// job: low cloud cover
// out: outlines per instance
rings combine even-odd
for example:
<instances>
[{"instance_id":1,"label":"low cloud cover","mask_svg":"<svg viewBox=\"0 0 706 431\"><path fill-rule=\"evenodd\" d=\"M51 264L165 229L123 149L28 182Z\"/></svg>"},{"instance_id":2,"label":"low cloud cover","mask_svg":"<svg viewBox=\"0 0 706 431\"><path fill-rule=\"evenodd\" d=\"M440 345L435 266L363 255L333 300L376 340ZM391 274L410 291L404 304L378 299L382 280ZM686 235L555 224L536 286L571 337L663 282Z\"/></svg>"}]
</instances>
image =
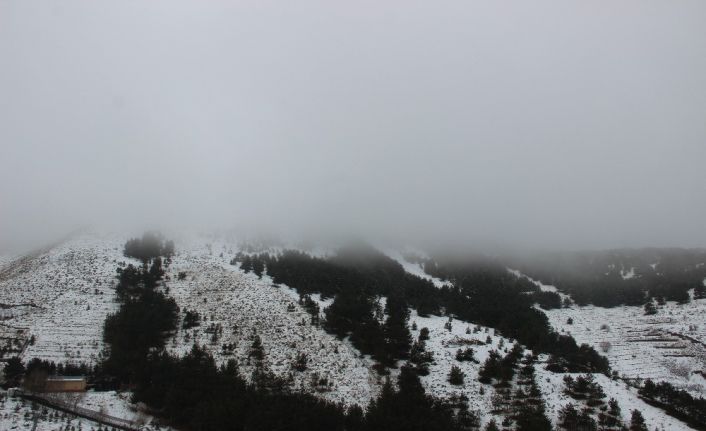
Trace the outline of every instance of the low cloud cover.
<instances>
[{"instance_id":1,"label":"low cloud cover","mask_svg":"<svg viewBox=\"0 0 706 431\"><path fill-rule=\"evenodd\" d=\"M706 246L706 3L701 1L537 2L426 1L300 2L250 1L0 1L0 247L51 238L83 224L198 226L256 226L266 229L388 234L405 238L486 241L525 247L599 248L631 246Z\"/></svg>"}]
</instances>

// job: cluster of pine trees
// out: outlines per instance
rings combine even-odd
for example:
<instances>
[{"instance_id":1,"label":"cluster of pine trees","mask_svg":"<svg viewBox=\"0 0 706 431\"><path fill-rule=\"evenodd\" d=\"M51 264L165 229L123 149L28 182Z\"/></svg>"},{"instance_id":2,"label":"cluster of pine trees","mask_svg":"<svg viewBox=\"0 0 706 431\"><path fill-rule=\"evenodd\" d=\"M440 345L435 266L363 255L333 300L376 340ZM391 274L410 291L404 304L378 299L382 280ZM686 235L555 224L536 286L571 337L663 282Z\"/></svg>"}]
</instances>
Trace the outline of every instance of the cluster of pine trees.
<instances>
[{"instance_id":1,"label":"cluster of pine trees","mask_svg":"<svg viewBox=\"0 0 706 431\"><path fill-rule=\"evenodd\" d=\"M323 401L311 395L289 390L288 383L272 375L261 365L264 354L261 341L256 335L252 340L251 357L259 364L251 379L243 378L234 359L219 368L210 353L195 345L189 354L181 358L166 353L164 346L166 337L176 329L178 311L174 303L157 284L149 282L151 270L145 270L161 256L154 256L145 262L141 271L132 271L123 279L125 292L119 310L105 319L104 338L108 345L104 359L96 371L96 378L113 379L120 385L128 385L134 390L134 401L146 403L153 411L171 425L194 430L361 430L463 430L478 420L465 409L454 409L426 394L415 370L410 366L402 366L396 390L388 379L380 396L372 402L367 411L354 407L347 409L340 405ZM406 330L407 306L392 295L386 306L388 318L380 325L385 339L385 353L379 353L381 359L408 355L411 342L408 331L403 345L389 341L396 338L393 334L402 327ZM307 358L298 358L294 367L305 369ZM199 321L194 314L191 321Z\"/></svg>"},{"instance_id":2,"label":"cluster of pine trees","mask_svg":"<svg viewBox=\"0 0 706 431\"><path fill-rule=\"evenodd\" d=\"M622 431L626 430L635 431L647 431L644 418L639 410L632 410L628 429L623 422L621 409L617 401L613 398L605 402L606 395L602 388L595 380L594 375L586 374L574 378L570 376L564 377L564 392L578 402L583 404L584 408L578 408L572 403L565 405L559 412L559 427L568 431L579 429L589 431Z\"/></svg>"},{"instance_id":3,"label":"cluster of pine trees","mask_svg":"<svg viewBox=\"0 0 706 431\"><path fill-rule=\"evenodd\" d=\"M546 414L546 407L536 380L534 365L536 358L528 354L522 358L519 373L514 373L518 365L517 354L522 355L521 350L515 349L515 353L510 352L511 358L503 365L513 370L501 372L507 380L503 380L492 387L495 392L492 398L493 406L493 413L503 418L500 424L503 429L514 429L518 431L548 431L552 429L551 422ZM516 384L517 389L513 392L508 373L517 375ZM493 420L486 426L486 431L495 431L499 430L497 423Z\"/></svg>"},{"instance_id":4,"label":"cluster of pine trees","mask_svg":"<svg viewBox=\"0 0 706 431\"><path fill-rule=\"evenodd\" d=\"M77 363L70 362L62 363L63 362L55 363L54 361L42 360L38 358L33 358L24 364L19 357L15 356L7 361L3 370L5 381L2 387L6 388L19 386L24 377L25 381L28 377L38 374L42 376L59 375L86 376L92 378L95 374L95 368L83 362Z\"/></svg>"},{"instance_id":5,"label":"cluster of pine trees","mask_svg":"<svg viewBox=\"0 0 706 431\"><path fill-rule=\"evenodd\" d=\"M119 300L125 300L142 294L147 290L154 290L158 282L162 280L164 273L162 266L162 260L159 256L150 261L144 261L142 266L137 267L129 263L126 267L118 267L116 271L118 275L118 282L116 290Z\"/></svg>"},{"instance_id":6,"label":"cluster of pine trees","mask_svg":"<svg viewBox=\"0 0 706 431\"><path fill-rule=\"evenodd\" d=\"M407 273L400 264L370 247L358 245L341 249L335 256L326 259L313 257L299 251L287 250L277 257L266 254L238 255L232 263L240 263L242 268L262 275L266 272L277 283L283 283L294 288L302 295L318 293L324 298L334 297L334 302L325 312L324 328L342 337L350 335L353 342L361 351L372 355L384 366L391 366L396 360L408 358L411 341L406 325L407 316L406 307L412 307L421 315L445 313L467 321L473 321L499 330L504 336L516 339L531 349L555 355L556 371L586 371L609 372L608 361L588 345L578 346L572 337L554 332L550 326L546 315L534 308L535 301L540 301L547 308L557 306L560 296L551 297L540 293L538 287L527 279L515 277L500 262L487 260L447 260L442 263L428 258L424 264L425 269L439 278L450 281L449 285L437 289L430 281ZM378 297L388 297L388 319L382 323L375 316Z\"/></svg>"},{"instance_id":7,"label":"cluster of pine trees","mask_svg":"<svg viewBox=\"0 0 706 431\"><path fill-rule=\"evenodd\" d=\"M570 294L573 300L580 305L592 304L604 307L613 307L623 305L640 306L652 298L660 302L666 301L689 302L689 289L694 289L697 300L706 297L706 287L702 284L706 274L706 249L651 249L638 250L615 250L588 252L560 253L550 253L514 261L513 265L519 268L526 274L547 284L554 285L564 292Z\"/></svg>"},{"instance_id":8,"label":"cluster of pine trees","mask_svg":"<svg viewBox=\"0 0 706 431\"><path fill-rule=\"evenodd\" d=\"M146 366L150 352L163 350L168 334L176 330L178 319L178 308L174 300L158 289L158 284L163 278L162 260L160 255L154 255L144 260L141 269L131 265L117 269L118 276L117 295L122 304L115 313L108 315L104 323L104 337L107 347L101 366L101 374L112 377L122 384L133 384L141 370ZM163 252L164 247L160 246L150 250L152 252ZM127 244L144 244L139 240L130 240ZM126 255L129 248L126 243Z\"/></svg>"},{"instance_id":9,"label":"cluster of pine trees","mask_svg":"<svg viewBox=\"0 0 706 431\"><path fill-rule=\"evenodd\" d=\"M261 276L265 268L276 283L283 283L296 288L312 313L318 314L318 308L312 306L308 294L319 293L323 297L334 297L333 303L324 310L323 328L341 338L349 336L351 341L361 352L372 355L381 366L381 371L386 367L394 367L398 360L408 359L412 338L408 328L409 308L405 287L411 284L423 285L425 281L411 276L376 253L366 250L346 250L334 260L319 259L296 251L286 251L282 256L274 257L267 255L238 255L232 264L240 262L241 268ZM383 295L387 297L384 308L380 309L378 298Z\"/></svg>"},{"instance_id":10,"label":"cluster of pine trees","mask_svg":"<svg viewBox=\"0 0 706 431\"><path fill-rule=\"evenodd\" d=\"M515 344L511 350L505 356L501 358L500 354L495 350L490 351L488 357L479 370L479 382L489 384L495 380L504 385L508 385L510 380L513 378L518 361L522 358L523 353L523 349L521 345Z\"/></svg>"},{"instance_id":11,"label":"cluster of pine trees","mask_svg":"<svg viewBox=\"0 0 706 431\"><path fill-rule=\"evenodd\" d=\"M527 347L537 352L550 353L556 365L553 370L561 372L570 371L610 372L607 359L599 354L591 347L585 344L579 346L571 336L558 334L551 327L545 314L534 307L535 299L531 293L536 292L538 286L524 278L519 278L508 272L504 264L498 261L481 258L473 260L449 258L424 266L433 268L432 272L439 277L453 282L453 286L440 289L441 303L446 312L466 321L472 321L496 329L505 337L515 339Z\"/></svg>"},{"instance_id":12,"label":"cluster of pine trees","mask_svg":"<svg viewBox=\"0 0 706 431\"><path fill-rule=\"evenodd\" d=\"M155 259L161 256L169 259L174 253L174 244L172 240L165 241L160 234L153 232L145 232L141 238L132 238L127 241L124 248L124 255L138 259L145 262Z\"/></svg>"},{"instance_id":13,"label":"cluster of pine trees","mask_svg":"<svg viewBox=\"0 0 706 431\"><path fill-rule=\"evenodd\" d=\"M639 395L648 402L661 408L674 416L686 421L686 422L701 428L706 428L706 401L703 397L696 398L686 391L678 389L666 382L662 382L656 383L648 379L639 390Z\"/></svg>"}]
</instances>

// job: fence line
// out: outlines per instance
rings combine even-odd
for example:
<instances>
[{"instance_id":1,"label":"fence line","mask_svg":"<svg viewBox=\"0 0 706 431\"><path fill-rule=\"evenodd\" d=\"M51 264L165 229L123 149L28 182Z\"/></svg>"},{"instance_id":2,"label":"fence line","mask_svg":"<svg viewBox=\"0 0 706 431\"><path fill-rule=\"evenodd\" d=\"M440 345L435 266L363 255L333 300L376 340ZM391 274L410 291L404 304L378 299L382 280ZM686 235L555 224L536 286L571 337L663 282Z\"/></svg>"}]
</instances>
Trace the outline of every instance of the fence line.
<instances>
[{"instance_id":1,"label":"fence line","mask_svg":"<svg viewBox=\"0 0 706 431\"><path fill-rule=\"evenodd\" d=\"M31 400L50 407L92 420L99 423L121 429L127 431L139 431L143 428L136 422L102 413L101 412L70 404L64 401L56 399L52 397L48 397L40 393L29 392L19 389L15 389L12 393L25 399Z\"/></svg>"}]
</instances>

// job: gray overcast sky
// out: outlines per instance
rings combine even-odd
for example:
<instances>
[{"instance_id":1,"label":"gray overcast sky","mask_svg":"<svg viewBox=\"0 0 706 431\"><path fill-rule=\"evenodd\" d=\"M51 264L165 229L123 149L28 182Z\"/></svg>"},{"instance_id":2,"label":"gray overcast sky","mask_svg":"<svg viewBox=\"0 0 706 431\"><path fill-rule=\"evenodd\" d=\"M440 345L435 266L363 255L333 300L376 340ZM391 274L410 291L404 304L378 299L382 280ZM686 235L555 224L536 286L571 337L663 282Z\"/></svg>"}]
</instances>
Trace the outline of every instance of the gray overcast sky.
<instances>
[{"instance_id":1,"label":"gray overcast sky","mask_svg":"<svg viewBox=\"0 0 706 431\"><path fill-rule=\"evenodd\" d=\"M653 245L706 246L706 3L702 1L377 1L208 1L158 0L71 1L0 0L0 244L58 232L80 223L103 221L229 225L254 223L288 229L310 227L417 235L422 231L442 237L482 239L546 247L605 247ZM154 204L149 211L142 209L150 198Z\"/></svg>"}]
</instances>

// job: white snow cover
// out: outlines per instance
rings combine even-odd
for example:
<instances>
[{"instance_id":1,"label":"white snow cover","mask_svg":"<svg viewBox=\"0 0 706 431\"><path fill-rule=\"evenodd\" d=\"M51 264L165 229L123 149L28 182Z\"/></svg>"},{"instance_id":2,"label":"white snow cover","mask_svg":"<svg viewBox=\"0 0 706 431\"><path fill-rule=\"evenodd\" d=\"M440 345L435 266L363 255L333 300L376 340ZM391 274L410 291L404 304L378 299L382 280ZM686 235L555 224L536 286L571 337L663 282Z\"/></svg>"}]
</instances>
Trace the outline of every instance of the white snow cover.
<instances>
[{"instance_id":1,"label":"white snow cover","mask_svg":"<svg viewBox=\"0 0 706 431\"><path fill-rule=\"evenodd\" d=\"M419 263L413 263L406 260L401 252L388 248L381 247L383 248L379 248L383 253L400 264L404 269L408 273L427 280L431 281L436 287L440 288L449 283L427 274Z\"/></svg>"},{"instance_id":2,"label":"white snow cover","mask_svg":"<svg viewBox=\"0 0 706 431\"><path fill-rule=\"evenodd\" d=\"M624 379L650 378L656 381L666 381L689 391L696 396L706 396L706 381L698 371L703 371L703 362L706 358L706 300L701 299L684 304L668 302L663 306L658 306L658 315L646 316L642 307L628 306L609 308L590 306L542 310L548 317L551 325L558 331L573 336L579 344L587 343L609 359L611 367ZM519 271L508 269L517 276L526 278L537 284L542 290L557 291L555 286L547 286L524 275ZM632 269L622 274L626 279L635 273ZM569 295L559 292L563 299Z\"/></svg>"},{"instance_id":3,"label":"white snow cover","mask_svg":"<svg viewBox=\"0 0 706 431\"><path fill-rule=\"evenodd\" d=\"M567 296L558 291L558 290L555 286L543 284L542 282L535 280L524 274L518 270L507 268L508 272L509 272L519 278L524 278L530 281L539 287L541 291L548 292L555 292L562 296L562 299Z\"/></svg>"},{"instance_id":4,"label":"white snow cover","mask_svg":"<svg viewBox=\"0 0 706 431\"><path fill-rule=\"evenodd\" d=\"M700 396L706 395L706 381L695 371L702 371L706 353L706 300L694 300L687 304L679 304L670 301L664 306L658 306L658 315L646 316L642 307L626 306L611 308L603 308L591 306L566 308L545 311L552 326L561 332L570 334L580 343L586 343L592 346L600 353L608 357L612 368L625 378L650 378L657 381L667 381ZM573 324L566 323L572 318Z\"/></svg>"},{"instance_id":5,"label":"white snow cover","mask_svg":"<svg viewBox=\"0 0 706 431\"><path fill-rule=\"evenodd\" d=\"M265 353L265 366L276 374L284 377L292 375L295 388L314 392L326 399L348 405L356 404L364 406L378 393L383 380L372 370L372 362L346 342L342 342L319 327L310 325L311 317L298 303L298 294L285 286L275 286L267 275L260 280L255 274L245 274L230 262L237 252L235 246L223 243L200 244L197 240L190 243L176 243L177 253L169 270L169 295L175 299L182 310L196 310L202 317L201 326L187 330L180 329L175 337L166 343L170 351L185 354L195 342L209 350L220 363L232 358L237 360L244 375L249 376L255 367L248 357L252 343L251 336L255 333L261 337ZM309 358L308 369L303 372L294 371L292 366L298 353L305 353ZM204 330L213 324L223 327L222 336L215 344ZM223 354L221 345L232 343L238 345L233 355ZM331 384L326 388L312 383L315 377L327 379ZM322 301L318 295L313 295L313 299L319 301L322 309L332 300ZM187 272L186 280L178 280L178 272ZM288 311L293 305L294 311Z\"/></svg>"},{"instance_id":6,"label":"white snow cover","mask_svg":"<svg viewBox=\"0 0 706 431\"><path fill-rule=\"evenodd\" d=\"M643 415L649 430L671 431L690 430L693 429L682 422L668 415L662 410L652 406L639 399L635 390L622 381L612 380L601 374L594 374L595 381L602 387L606 395L605 401L613 398L617 401L621 409L623 422L629 424L631 411L635 409L639 410ZM563 393L564 385L563 379L566 374L560 374L549 372L539 363L536 369L536 379L545 400L548 415L556 426L558 419L558 412L564 406L570 403L580 407L581 403ZM581 374L568 374L575 377Z\"/></svg>"},{"instance_id":7,"label":"white snow cover","mask_svg":"<svg viewBox=\"0 0 706 431\"><path fill-rule=\"evenodd\" d=\"M633 267L632 266L629 270L621 269L621 275L623 279L631 279L635 277L635 268Z\"/></svg>"},{"instance_id":8,"label":"white snow cover","mask_svg":"<svg viewBox=\"0 0 706 431\"><path fill-rule=\"evenodd\" d=\"M91 420L82 418L24 400L18 397L10 397L4 392L0 392L0 430L5 431L15 430L62 431L69 425L86 431L99 429L100 424ZM136 410L129 402L129 393L97 392L88 391L84 393L75 393L55 394L54 396L61 400L84 408L133 421L140 425L143 431L154 431L158 429L164 431L171 431L171 427L159 426L154 426L152 417Z\"/></svg>"},{"instance_id":9,"label":"white snow cover","mask_svg":"<svg viewBox=\"0 0 706 431\"><path fill-rule=\"evenodd\" d=\"M102 328L106 315L116 309L114 289L116 269L119 261L129 261L122 254L123 238L108 237L92 234L72 239L40 255L23 258L6 265L0 273L0 303L9 307L0 310L0 333L4 337L16 337L19 344L25 344L34 335L35 343L26 347L23 357L27 359L35 357L54 361L95 362L98 354L102 349Z\"/></svg>"},{"instance_id":10,"label":"white snow cover","mask_svg":"<svg viewBox=\"0 0 706 431\"><path fill-rule=\"evenodd\" d=\"M248 358L254 332L261 337L265 353L264 365L279 376L291 376L294 386L333 401L364 406L379 392L383 380L372 368L373 360L362 355L346 340L342 341L310 323L311 317L298 305L298 293L286 286L274 286L271 279L244 273L229 263L238 251L237 241L190 235L177 239L175 256L167 271L168 295L176 300L181 310L196 310L202 317L201 326L187 330L180 328L166 344L170 351L183 355L196 342L208 349L220 363L232 358L237 360L244 375L248 376L255 366ZM35 357L57 361L96 361L102 348L102 325L107 314L117 309L114 292L115 270L119 262L136 262L123 256L122 252L127 236L87 233L46 251L10 262L0 268L0 310L0 333L9 338L3 342L21 352L25 360ZM648 377L677 383L696 394L703 394L706 382L692 371L700 370L704 359L706 300L697 300L685 305L670 303L660 309L656 316L644 316L641 307L621 307L613 309L582 307L545 311L552 325L560 331L571 332L578 342L589 343L608 356L614 369L627 378ZM421 317L412 310L409 324L416 323L417 329L411 333L416 338L423 326L431 330L426 349L435 355L429 374L421 379L429 394L445 398L465 393L485 424L490 418L492 387L485 385L483 395L477 378L480 364L456 361L455 352L473 340L484 343L489 335L492 343L472 345L477 360L482 364L491 349L497 349L502 339L501 355L512 347L512 341L498 336L492 328L478 327L480 331L474 333L475 324L453 319L451 332L443 327L449 318L437 316ZM640 401L632 389L597 375L607 394L618 399L625 415L632 408L640 408L652 429L685 429L682 424ZM138 415L128 401L129 394L88 392L82 403L90 408L102 409L115 416ZM561 393L563 376L547 372L537 363L537 379L544 393L552 421L565 399ZM0 407L0 429L27 429L27 421L34 422L30 407L15 400L6 400ZM465 384L459 387L448 384L447 377L452 364L460 366L466 375ZM404 261L401 253L386 251L412 274L425 275L419 266ZM295 372L291 365L299 351L309 356L308 370ZM53 418L39 416L37 430L51 430L58 428ZM206 330L211 325L221 326L222 334L215 342ZM333 299L312 295L323 310ZM236 344L233 355L222 351L222 344ZM313 384L319 378L328 379L328 385ZM537 283L543 291L557 289ZM439 286L444 282L425 276ZM565 324L569 316L574 320L573 326ZM179 281L179 272L186 272L186 278ZM33 346L27 343L33 335L35 339ZM87 420L82 429L91 429Z\"/></svg>"},{"instance_id":11,"label":"white snow cover","mask_svg":"<svg viewBox=\"0 0 706 431\"><path fill-rule=\"evenodd\" d=\"M501 355L506 354L512 347L514 343L510 340L497 335L493 329L455 319L451 320L451 332L445 326L450 318L438 316L420 317L413 311L410 318L410 325L416 322L417 330L411 330L413 338L417 339L422 328L428 328L430 337L426 342L426 350L434 353L434 363L429 367L430 375L420 377L427 392L431 395L444 399L465 394L469 399L469 408L478 413L485 423L491 419L490 411L492 407L491 400L493 393L491 386L481 384L478 380L478 371L491 350L498 350ZM460 386L451 385L448 381L448 375L453 365L459 366L465 374L464 384ZM464 349L471 346L478 364L469 361L459 362L454 358L458 349ZM471 339L482 344L468 344ZM484 344L489 336L491 340L491 344ZM502 339L503 349L498 348ZM466 333L468 328L472 329L471 334ZM472 332L477 327L479 332ZM481 386L485 393L481 394Z\"/></svg>"}]
</instances>

